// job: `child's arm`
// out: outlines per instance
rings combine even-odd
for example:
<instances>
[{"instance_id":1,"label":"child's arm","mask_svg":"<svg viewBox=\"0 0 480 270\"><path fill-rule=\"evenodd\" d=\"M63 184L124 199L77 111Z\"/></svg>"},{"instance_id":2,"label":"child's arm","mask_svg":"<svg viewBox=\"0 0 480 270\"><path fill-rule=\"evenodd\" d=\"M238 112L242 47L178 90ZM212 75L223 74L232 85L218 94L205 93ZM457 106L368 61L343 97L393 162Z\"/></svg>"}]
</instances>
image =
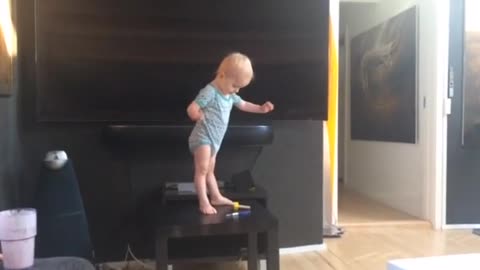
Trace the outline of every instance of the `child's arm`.
<instances>
[{"instance_id":1,"label":"child's arm","mask_svg":"<svg viewBox=\"0 0 480 270\"><path fill-rule=\"evenodd\" d=\"M196 121L195 122L200 120L203 119L203 113L200 107L197 103L198 102L193 101L188 107L187 109L187 113L189 117L190 117L192 121Z\"/></svg>"},{"instance_id":2,"label":"child's arm","mask_svg":"<svg viewBox=\"0 0 480 270\"><path fill-rule=\"evenodd\" d=\"M270 102L268 101L266 102L262 105L253 104L253 103L245 101L242 101L236 106L242 111L253 113L267 113L273 110L274 109L274 105Z\"/></svg>"},{"instance_id":3,"label":"child's arm","mask_svg":"<svg viewBox=\"0 0 480 270\"><path fill-rule=\"evenodd\" d=\"M187 111L188 116L190 117L192 121L198 121L203 119L204 117L203 111L202 109L212 100L215 95L215 90L211 87L206 87L202 89L192 103L188 106Z\"/></svg>"}]
</instances>

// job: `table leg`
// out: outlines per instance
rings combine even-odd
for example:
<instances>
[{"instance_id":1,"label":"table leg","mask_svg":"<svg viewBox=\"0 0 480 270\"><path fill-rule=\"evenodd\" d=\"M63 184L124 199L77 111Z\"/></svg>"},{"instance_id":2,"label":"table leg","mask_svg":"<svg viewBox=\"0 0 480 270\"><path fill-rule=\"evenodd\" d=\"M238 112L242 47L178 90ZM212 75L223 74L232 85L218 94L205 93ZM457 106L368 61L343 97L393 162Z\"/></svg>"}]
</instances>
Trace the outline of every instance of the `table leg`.
<instances>
[{"instance_id":1,"label":"table leg","mask_svg":"<svg viewBox=\"0 0 480 270\"><path fill-rule=\"evenodd\" d=\"M248 270L257 270L259 261L258 258L258 233L256 232L252 232L248 233Z\"/></svg>"},{"instance_id":2,"label":"table leg","mask_svg":"<svg viewBox=\"0 0 480 270\"><path fill-rule=\"evenodd\" d=\"M278 228L277 227L270 229L267 233L267 255L266 253L267 259L266 257L267 265L267 270L279 270L279 257L278 236Z\"/></svg>"},{"instance_id":3,"label":"table leg","mask_svg":"<svg viewBox=\"0 0 480 270\"><path fill-rule=\"evenodd\" d=\"M168 270L168 238L162 235L157 235L156 240L156 245L155 249L156 255L156 270Z\"/></svg>"}]
</instances>

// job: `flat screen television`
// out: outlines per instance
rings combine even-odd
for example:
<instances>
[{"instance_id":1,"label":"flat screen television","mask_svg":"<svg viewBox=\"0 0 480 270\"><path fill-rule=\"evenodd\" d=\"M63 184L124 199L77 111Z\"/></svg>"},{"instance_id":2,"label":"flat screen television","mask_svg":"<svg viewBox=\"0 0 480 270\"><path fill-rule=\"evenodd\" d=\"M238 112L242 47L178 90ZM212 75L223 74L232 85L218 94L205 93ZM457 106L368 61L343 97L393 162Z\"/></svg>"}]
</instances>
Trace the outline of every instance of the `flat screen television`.
<instances>
[{"instance_id":1,"label":"flat screen television","mask_svg":"<svg viewBox=\"0 0 480 270\"><path fill-rule=\"evenodd\" d=\"M329 0L244 0L240 1L224 0L128 0L42 0L36 2L36 32L37 116L40 121L55 122L152 122L170 124L190 123L186 113L186 107L195 97L199 90L213 79L218 64L227 53L237 51L244 53L251 57L254 66L255 80L239 93L243 99L259 103L269 100L275 104L276 110L270 115L254 115L233 111L231 121L294 120L312 119L323 120L327 119Z\"/></svg>"}]
</instances>

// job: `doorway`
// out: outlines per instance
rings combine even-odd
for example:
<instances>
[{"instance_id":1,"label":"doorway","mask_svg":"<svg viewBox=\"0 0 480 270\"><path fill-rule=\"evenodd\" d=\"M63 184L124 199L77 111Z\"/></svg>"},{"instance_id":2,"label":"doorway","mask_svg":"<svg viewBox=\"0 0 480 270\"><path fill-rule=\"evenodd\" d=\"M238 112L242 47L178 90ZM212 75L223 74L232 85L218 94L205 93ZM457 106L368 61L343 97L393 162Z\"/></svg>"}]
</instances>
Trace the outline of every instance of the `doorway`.
<instances>
[{"instance_id":1,"label":"doorway","mask_svg":"<svg viewBox=\"0 0 480 270\"><path fill-rule=\"evenodd\" d=\"M421 81L416 79L416 99L414 104L416 111L416 134L415 141L410 143L375 140L351 140L351 96L350 73L359 71L350 69L351 43L352 38L384 22L410 8L416 8L416 46L416 75L420 78L432 69L437 69L436 64L445 64L432 62L437 56L422 48L434 46L430 43L436 42L435 37L424 36L420 45L417 32L438 30L438 21L426 22L427 18L438 14L440 3L417 0L413 5L400 0L363 3L346 1L340 3L339 74L339 108L338 219L338 225L342 227L361 225L410 224L434 222L438 212L438 197L442 190L434 182L442 178L441 169L436 161L441 152L437 146L443 143L437 139L444 135L435 133L438 129L435 123L431 124L441 114L436 103L438 94L430 92L442 87L446 79L445 74L435 74L437 80ZM427 99L431 102L427 107ZM422 31L417 30L422 27Z\"/></svg>"}]
</instances>

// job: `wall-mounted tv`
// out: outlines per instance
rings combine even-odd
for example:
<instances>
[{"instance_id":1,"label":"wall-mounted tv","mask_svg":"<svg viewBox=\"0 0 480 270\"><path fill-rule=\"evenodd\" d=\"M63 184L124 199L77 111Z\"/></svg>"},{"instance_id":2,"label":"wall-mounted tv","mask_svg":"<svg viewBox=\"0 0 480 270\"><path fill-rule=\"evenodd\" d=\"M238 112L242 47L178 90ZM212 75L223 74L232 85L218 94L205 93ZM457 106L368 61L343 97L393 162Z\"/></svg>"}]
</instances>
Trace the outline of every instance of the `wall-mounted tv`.
<instances>
[{"instance_id":1,"label":"wall-mounted tv","mask_svg":"<svg viewBox=\"0 0 480 270\"><path fill-rule=\"evenodd\" d=\"M99 121L112 122L151 121L170 124L190 123L184 110L201 88L213 79L215 70L222 57L231 51L239 51L251 56L254 66L255 80L240 93L242 98L256 102L271 100L276 106L274 113L269 115L255 115L233 112L232 121L271 119L293 120L298 119L314 119L323 120L327 118L328 50L328 26L329 6L326 0L304 0L300 1L282 0L177 0L173 1L159 0L42 0L36 2L36 28L37 116L40 121L59 122L80 122Z\"/></svg>"}]
</instances>

